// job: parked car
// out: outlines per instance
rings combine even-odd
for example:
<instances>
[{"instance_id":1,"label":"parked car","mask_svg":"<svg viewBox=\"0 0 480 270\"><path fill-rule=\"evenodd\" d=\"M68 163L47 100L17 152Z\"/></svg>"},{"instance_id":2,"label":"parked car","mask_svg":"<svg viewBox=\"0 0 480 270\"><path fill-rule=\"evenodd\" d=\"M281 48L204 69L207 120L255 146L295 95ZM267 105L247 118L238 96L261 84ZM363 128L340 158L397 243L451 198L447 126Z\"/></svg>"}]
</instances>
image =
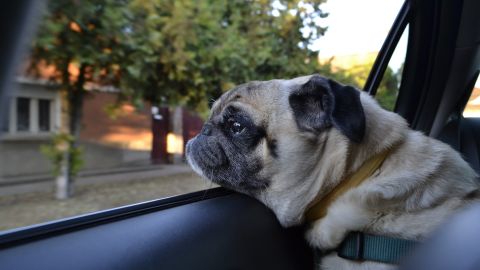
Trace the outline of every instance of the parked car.
<instances>
[{"instance_id":1,"label":"parked car","mask_svg":"<svg viewBox=\"0 0 480 270\"><path fill-rule=\"evenodd\" d=\"M304 240L302 227L283 229L271 211L258 202L246 196L229 191L222 187L209 190L137 204L0 233L0 269L313 269L316 256ZM478 20L480 1L472 0L406 0L378 56L364 89L374 96L397 42L408 24L409 33L408 48L395 111L404 117L412 128L449 143L460 152L475 170L480 173L480 118L463 118L462 113L479 74L480 60L480 24ZM12 74L11 68L28 22L34 0L19 0L3 5L0 18L2 23L1 40L9 40L13 42L0 48L0 80L3 85ZM419 265L428 265L429 260L453 260L453 266L461 257L439 257L433 248L422 252L425 256L412 262L407 267L420 269ZM471 260L480 258L475 248L464 254ZM464 215L463 220L468 224L475 221ZM448 245L439 234L437 243ZM6 88L1 88L1 96L4 102ZM444 267L452 265L445 262Z\"/></svg>"}]
</instances>

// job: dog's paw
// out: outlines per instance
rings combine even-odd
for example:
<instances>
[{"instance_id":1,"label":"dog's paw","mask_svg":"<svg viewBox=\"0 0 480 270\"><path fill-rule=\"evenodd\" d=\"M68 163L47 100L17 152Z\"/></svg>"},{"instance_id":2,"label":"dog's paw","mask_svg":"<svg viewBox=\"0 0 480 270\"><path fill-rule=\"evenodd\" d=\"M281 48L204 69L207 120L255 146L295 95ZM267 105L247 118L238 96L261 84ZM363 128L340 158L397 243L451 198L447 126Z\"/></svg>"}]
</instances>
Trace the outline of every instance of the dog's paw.
<instances>
[{"instance_id":1,"label":"dog's paw","mask_svg":"<svg viewBox=\"0 0 480 270\"><path fill-rule=\"evenodd\" d=\"M323 218L312 223L311 227L306 233L306 237L312 246L316 247L322 250L327 250L335 248L340 244L348 232L355 231L360 231L364 229L374 220L377 214L369 210L353 196L349 196L342 199L331 205L328 211L328 215Z\"/></svg>"},{"instance_id":2,"label":"dog's paw","mask_svg":"<svg viewBox=\"0 0 480 270\"><path fill-rule=\"evenodd\" d=\"M337 247L341 242L345 236L347 232L345 229L334 225L335 224L328 219L322 219L313 223L311 227L306 231L306 238L310 245L317 248L321 250L329 250Z\"/></svg>"}]
</instances>

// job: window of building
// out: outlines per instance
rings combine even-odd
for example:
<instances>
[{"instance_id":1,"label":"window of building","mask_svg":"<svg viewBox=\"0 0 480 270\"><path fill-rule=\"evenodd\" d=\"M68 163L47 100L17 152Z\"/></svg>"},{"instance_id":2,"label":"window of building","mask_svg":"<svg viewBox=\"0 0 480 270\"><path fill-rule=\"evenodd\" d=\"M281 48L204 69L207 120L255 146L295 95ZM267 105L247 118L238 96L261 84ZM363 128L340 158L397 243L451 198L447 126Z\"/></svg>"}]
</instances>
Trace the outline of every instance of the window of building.
<instances>
[{"instance_id":1,"label":"window of building","mask_svg":"<svg viewBox=\"0 0 480 270\"><path fill-rule=\"evenodd\" d=\"M54 119L53 117L55 112L53 106L55 103L53 99L42 98L38 98L33 95L33 97L19 97L11 99L10 105L11 109L4 111L7 112L1 116L5 119L1 124L1 131L7 134L9 134L10 138L21 138L27 136L44 135L49 132L53 131L52 123Z\"/></svg>"},{"instance_id":2,"label":"window of building","mask_svg":"<svg viewBox=\"0 0 480 270\"><path fill-rule=\"evenodd\" d=\"M29 131L30 129L30 105L31 99L29 98L20 97L16 99L16 130L19 131Z\"/></svg>"},{"instance_id":3,"label":"window of building","mask_svg":"<svg viewBox=\"0 0 480 270\"><path fill-rule=\"evenodd\" d=\"M39 99L38 102L38 123L39 131L50 131L51 129L51 101L46 99Z\"/></svg>"},{"instance_id":4,"label":"window of building","mask_svg":"<svg viewBox=\"0 0 480 270\"><path fill-rule=\"evenodd\" d=\"M0 133L5 133L9 131L9 123L10 125L9 116L9 110L11 105L9 104L8 103L8 107L3 110L0 110Z\"/></svg>"}]
</instances>

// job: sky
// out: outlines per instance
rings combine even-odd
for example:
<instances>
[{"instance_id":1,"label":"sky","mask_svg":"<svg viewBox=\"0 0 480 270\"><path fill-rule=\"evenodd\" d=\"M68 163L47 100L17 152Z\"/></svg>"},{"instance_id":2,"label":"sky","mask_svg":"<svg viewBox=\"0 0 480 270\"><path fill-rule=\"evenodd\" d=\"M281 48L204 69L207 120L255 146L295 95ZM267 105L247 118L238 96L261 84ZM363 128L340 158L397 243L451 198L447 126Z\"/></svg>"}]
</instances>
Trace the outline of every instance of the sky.
<instances>
[{"instance_id":1,"label":"sky","mask_svg":"<svg viewBox=\"0 0 480 270\"><path fill-rule=\"evenodd\" d=\"M325 35L318 40L311 48L319 51L320 57L330 57L336 55L343 55L356 54L379 51L392 24L404 1L402 0L328 0L326 3L321 5L322 10L328 12L329 16L319 21L320 25L328 27ZM404 34L391 60L390 66L395 70L399 68L403 62L405 56L407 40L407 35Z\"/></svg>"},{"instance_id":2,"label":"sky","mask_svg":"<svg viewBox=\"0 0 480 270\"><path fill-rule=\"evenodd\" d=\"M328 58L335 55L345 55L379 51L392 24L402 5L405 0L327 0L327 3L321 5L322 10L329 13L329 16L319 21L320 25L328 28L325 34L317 42L313 44L312 49L319 51L320 56ZM404 61L406 51L408 35L408 27L400 40L389 64L394 70L398 69ZM476 88L480 88L480 76L475 84Z\"/></svg>"}]
</instances>

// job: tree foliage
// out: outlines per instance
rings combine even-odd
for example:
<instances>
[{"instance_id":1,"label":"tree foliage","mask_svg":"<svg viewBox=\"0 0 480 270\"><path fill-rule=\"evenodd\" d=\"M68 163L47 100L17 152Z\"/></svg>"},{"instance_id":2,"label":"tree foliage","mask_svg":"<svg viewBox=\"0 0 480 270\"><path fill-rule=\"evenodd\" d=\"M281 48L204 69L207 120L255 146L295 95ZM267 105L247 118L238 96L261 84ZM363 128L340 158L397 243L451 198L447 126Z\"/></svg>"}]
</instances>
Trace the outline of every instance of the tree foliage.
<instances>
[{"instance_id":1,"label":"tree foliage","mask_svg":"<svg viewBox=\"0 0 480 270\"><path fill-rule=\"evenodd\" d=\"M383 108L393 111L395 103L397 97L398 89L400 81L400 76L402 69L396 72L391 68L391 67L387 67L381 82L378 88L376 93L375 98ZM360 64L355 65L346 69L337 69L336 76L344 83L352 85L360 89L364 87L375 59L373 57L371 60Z\"/></svg>"},{"instance_id":2,"label":"tree foliage","mask_svg":"<svg viewBox=\"0 0 480 270\"><path fill-rule=\"evenodd\" d=\"M58 0L49 2L32 47L31 60L31 72L35 72L39 62L44 61L56 68L56 72L50 79L60 83L63 89L69 91L84 90L85 82L95 82L99 84L104 84L114 85L118 83L118 64L122 62L123 50L120 46L123 36L122 29L128 25L128 21L123 15L123 11L119 6L126 5L128 1L114 0L91 0L87 1L73 0Z\"/></svg>"},{"instance_id":3,"label":"tree foliage","mask_svg":"<svg viewBox=\"0 0 480 270\"><path fill-rule=\"evenodd\" d=\"M320 70L315 54L308 49L308 45L326 30L315 24L313 18L325 16L318 5L325 0L310 1L232 1L227 0L201 1L184 0L176 1L155 0L151 1L135 0L130 4L129 12L132 19L132 25L127 34L126 42L131 49L125 66L123 89L131 91L130 95L151 100L156 103L170 102L190 105L202 109L206 108L206 101L217 97L224 91L236 84L248 81L297 76L301 74L311 74ZM305 35L299 30L305 27L311 30ZM277 2L277 9L272 3ZM298 5L302 2L304 7Z\"/></svg>"}]
</instances>

